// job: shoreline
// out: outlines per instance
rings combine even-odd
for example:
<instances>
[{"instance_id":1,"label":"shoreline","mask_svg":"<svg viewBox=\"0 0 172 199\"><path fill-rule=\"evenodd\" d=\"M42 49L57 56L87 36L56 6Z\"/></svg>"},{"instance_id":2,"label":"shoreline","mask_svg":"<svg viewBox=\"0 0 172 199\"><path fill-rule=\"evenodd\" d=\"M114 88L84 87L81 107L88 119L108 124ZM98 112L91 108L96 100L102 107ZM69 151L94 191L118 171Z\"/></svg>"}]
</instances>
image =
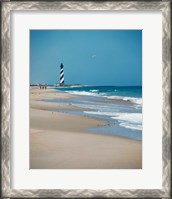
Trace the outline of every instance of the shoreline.
<instances>
[{"instance_id":1,"label":"shoreline","mask_svg":"<svg viewBox=\"0 0 172 199\"><path fill-rule=\"evenodd\" d=\"M107 122L101 119L97 119L90 117L59 112L55 112L54 109L73 110L84 110L81 108L69 105L62 105L40 100L51 99L68 99L76 96L51 89L43 90L32 88L30 91L30 169L142 169L142 141L133 140L126 138L116 136L101 134L88 132L87 129L92 128L99 127L107 124Z\"/></svg>"}]
</instances>

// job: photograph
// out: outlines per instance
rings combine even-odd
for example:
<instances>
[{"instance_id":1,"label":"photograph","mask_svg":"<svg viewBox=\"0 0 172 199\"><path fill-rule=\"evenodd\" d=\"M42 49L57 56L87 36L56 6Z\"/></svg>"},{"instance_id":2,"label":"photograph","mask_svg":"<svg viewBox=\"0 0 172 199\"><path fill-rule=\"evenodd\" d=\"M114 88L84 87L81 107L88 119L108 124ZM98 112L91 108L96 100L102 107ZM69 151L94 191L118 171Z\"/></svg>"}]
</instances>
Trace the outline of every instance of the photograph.
<instances>
[{"instance_id":1,"label":"photograph","mask_svg":"<svg viewBox=\"0 0 172 199\"><path fill-rule=\"evenodd\" d=\"M171 1L160 2L156 0L151 2L141 2L129 1L124 2L108 1L101 2L93 1L63 2L34 1L18 2L10 1L1 3L2 19L1 41L2 45L1 61L2 69L1 85L2 89L1 154L1 198L97 198L171 198L171 155L170 150L171 128L171 105L170 101L171 91L170 75L171 71L171 37L170 33L171 15Z\"/></svg>"},{"instance_id":2,"label":"photograph","mask_svg":"<svg viewBox=\"0 0 172 199\"><path fill-rule=\"evenodd\" d=\"M30 133L29 137L30 149L30 169L142 169L142 30L30 30Z\"/></svg>"}]
</instances>

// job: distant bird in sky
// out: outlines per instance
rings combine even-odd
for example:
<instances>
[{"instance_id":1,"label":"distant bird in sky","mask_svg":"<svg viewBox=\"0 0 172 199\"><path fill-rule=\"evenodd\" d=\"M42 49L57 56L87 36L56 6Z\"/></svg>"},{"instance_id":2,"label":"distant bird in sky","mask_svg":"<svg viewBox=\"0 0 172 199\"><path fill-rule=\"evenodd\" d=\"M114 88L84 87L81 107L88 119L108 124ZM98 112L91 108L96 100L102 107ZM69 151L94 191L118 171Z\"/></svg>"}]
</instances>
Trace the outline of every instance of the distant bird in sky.
<instances>
[{"instance_id":1,"label":"distant bird in sky","mask_svg":"<svg viewBox=\"0 0 172 199\"><path fill-rule=\"evenodd\" d=\"M95 58L97 56L94 54L90 57Z\"/></svg>"}]
</instances>

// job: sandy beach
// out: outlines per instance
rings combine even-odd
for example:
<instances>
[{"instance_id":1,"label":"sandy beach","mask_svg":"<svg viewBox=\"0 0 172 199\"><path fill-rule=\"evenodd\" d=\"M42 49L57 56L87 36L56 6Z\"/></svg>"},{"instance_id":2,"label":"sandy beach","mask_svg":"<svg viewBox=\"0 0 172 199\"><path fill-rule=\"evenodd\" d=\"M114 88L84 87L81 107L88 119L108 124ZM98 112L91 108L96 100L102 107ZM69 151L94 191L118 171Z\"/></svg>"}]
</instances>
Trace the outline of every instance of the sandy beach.
<instances>
[{"instance_id":1,"label":"sandy beach","mask_svg":"<svg viewBox=\"0 0 172 199\"><path fill-rule=\"evenodd\" d=\"M31 88L30 91L30 169L142 169L142 141L129 139L127 138L109 135L106 135L90 132L86 129L108 125L107 121L90 117L60 112L56 112L55 110L77 110L84 109L70 105L66 105L43 101L43 100L54 99L68 99L75 96L65 93L57 91L52 89L40 90L37 88Z\"/></svg>"}]
</instances>

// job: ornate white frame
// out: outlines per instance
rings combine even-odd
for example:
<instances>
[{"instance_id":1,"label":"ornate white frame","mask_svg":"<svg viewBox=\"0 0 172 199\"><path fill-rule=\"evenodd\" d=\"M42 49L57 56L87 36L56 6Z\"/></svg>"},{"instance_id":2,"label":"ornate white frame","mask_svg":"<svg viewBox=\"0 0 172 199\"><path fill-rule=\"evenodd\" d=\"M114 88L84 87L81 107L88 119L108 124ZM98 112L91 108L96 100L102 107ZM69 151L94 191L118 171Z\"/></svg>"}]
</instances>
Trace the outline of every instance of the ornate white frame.
<instances>
[{"instance_id":1,"label":"ornate white frame","mask_svg":"<svg viewBox=\"0 0 172 199\"><path fill-rule=\"evenodd\" d=\"M171 128L171 109L170 105L171 61L170 51L171 37L170 33L171 29L171 18L170 11L171 1L153 1L147 2L133 1L125 2L115 1L117 2L109 1L102 2L86 1L72 1L40 2L25 2L17 1L19 2L2 1L2 19L1 28L2 47L1 66L2 64L1 77L2 104L1 137L2 150L1 157L1 171L2 197L6 198L17 197L75 197L73 198L82 197L129 197L147 197L170 198L171 168L170 156ZM161 10L163 18L163 36L162 40L163 44L163 86L163 108L162 112L163 118L163 135L162 139L163 141L163 178L162 189L154 190L118 190L114 189L102 190L83 190L79 189L73 190L60 189L56 190L35 190L11 189L10 186L10 12L13 10Z\"/></svg>"}]
</instances>

